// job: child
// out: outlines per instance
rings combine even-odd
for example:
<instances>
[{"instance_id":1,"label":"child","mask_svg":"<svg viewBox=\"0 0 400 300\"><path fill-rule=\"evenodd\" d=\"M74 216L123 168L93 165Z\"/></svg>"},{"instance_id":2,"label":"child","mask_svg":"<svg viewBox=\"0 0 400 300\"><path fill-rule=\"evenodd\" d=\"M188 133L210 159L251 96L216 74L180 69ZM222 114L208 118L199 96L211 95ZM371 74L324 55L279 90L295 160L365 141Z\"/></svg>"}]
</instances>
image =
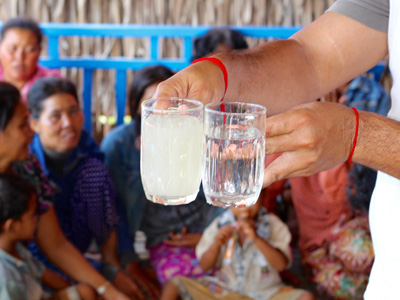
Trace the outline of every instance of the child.
<instances>
[{"instance_id":1,"label":"child","mask_svg":"<svg viewBox=\"0 0 400 300\"><path fill-rule=\"evenodd\" d=\"M255 299L259 300L276 299L306 300L315 298L311 293L284 285L280 279L279 272L287 268L291 262L289 243L291 239L290 233L286 225L274 215L268 214L265 208L261 207L261 200L254 205L246 208L232 208L214 220L206 230L196 248L196 253L203 271L208 271L216 267L218 270L214 276L206 276L196 280L183 277L176 277L167 283L163 291L162 300L177 299L179 295L184 299Z\"/></svg>"},{"instance_id":2,"label":"child","mask_svg":"<svg viewBox=\"0 0 400 300\"><path fill-rule=\"evenodd\" d=\"M61 277L49 270L45 269L44 265L33 257L21 242L33 239L36 229L36 224L37 220L36 211L37 202L35 190L30 184L16 175L6 174L0 176L0 299L29 300L49 299L56 300L77 300L81 299L88 300L97 299L94 290L88 286L80 283L76 286L72 286ZM42 283L56 291L53 296L45 297L45 293L42 288Z\"/></svg>"}]
</instances>

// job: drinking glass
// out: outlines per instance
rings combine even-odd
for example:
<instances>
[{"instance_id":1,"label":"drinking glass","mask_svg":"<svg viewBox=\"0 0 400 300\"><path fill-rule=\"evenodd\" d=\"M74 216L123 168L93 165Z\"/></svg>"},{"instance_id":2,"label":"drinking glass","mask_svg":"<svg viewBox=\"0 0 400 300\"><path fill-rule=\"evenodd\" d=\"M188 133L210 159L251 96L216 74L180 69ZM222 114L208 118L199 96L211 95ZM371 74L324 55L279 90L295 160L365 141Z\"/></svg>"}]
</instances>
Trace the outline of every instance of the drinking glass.
<instances>
[{"instance_id":1,"label":"drinking glass","mask_svg":"<svg viewBox=\"0 0 400 300\"><path fill-rule=\"evenodd\" d=\"M141 177L145 193L148 200L166 205L176 205L189 203L195 199L198 193L201 181L203 142L204 135L203 130L203 105L200 101L178 98L162 97L160 98L147 100L142 103L141 138Z\"/></svg>"},{"instance_id":2,"label":"drinking glass","mask_svg":"<svg viewBox=\"0 0 400 300\"><path fill-rule=\"evenodd\" d=\"M216 206L227 207L231 206L238 207L254 205L258 198L262 187L264 172L265 152L266 108L258 104L235 102L216 102L205 105L204 122L205 148L203 162L203 169L202 182L207 202Z\"/></svg>"}]
</instances>

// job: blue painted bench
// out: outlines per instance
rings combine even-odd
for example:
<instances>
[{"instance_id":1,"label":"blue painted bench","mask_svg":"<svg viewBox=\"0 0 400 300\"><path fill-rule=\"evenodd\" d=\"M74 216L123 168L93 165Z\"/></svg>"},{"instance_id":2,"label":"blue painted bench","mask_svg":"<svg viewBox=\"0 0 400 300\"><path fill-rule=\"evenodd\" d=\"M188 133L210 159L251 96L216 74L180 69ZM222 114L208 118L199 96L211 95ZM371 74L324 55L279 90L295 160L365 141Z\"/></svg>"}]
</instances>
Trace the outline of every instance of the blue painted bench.
<instances>
[{"instance_id":1,"label":"blue painted bench","mask_svg":"<svg viewBox=\"0 0 400 300\"><path fill-rule=\"evenodd\" d=\"M40 63L49 68L83 68L83 93L82 97L85 120L84 128L92 133L91 111L93 72L97 69L112 69L116 71L115 90L117 118L117 125L121 124L125 113L127 70L137 70L149 65L158 64L165 65L176 72L190 64L192 55L192 45L194 39L204 34L213 27L209 26L194 26L158 25L132 25L110 24L83 24L61 23L41 23L40 27L48 38L47 49L48 56L40 58ZM59 57L59 37L74 37L72 36L87 37L140 38L150 38L150 52L147 58L114 57L100 58L91 56L69 57ZM231 26L246 36L257 38L267 38L284 39L289 37L302 27L262 26ZM182 58L166 58L160 57L160 41L164 38L182 38ZM379 65L372 70L378 78L382 72L383 65Z\"/></svg>"}]
</instances>

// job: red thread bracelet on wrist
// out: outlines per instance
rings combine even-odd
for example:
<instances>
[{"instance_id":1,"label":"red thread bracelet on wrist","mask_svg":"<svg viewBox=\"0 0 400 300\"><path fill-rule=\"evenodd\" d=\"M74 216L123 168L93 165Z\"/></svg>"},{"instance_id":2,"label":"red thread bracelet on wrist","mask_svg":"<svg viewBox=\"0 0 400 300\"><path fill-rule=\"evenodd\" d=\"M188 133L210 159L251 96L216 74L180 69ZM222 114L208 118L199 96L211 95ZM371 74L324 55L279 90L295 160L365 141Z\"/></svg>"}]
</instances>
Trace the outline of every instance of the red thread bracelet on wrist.
<instances>
[{"instance_id":1,"label":"red thread bracelet on wrist","mask_svg":"<svg viewBox=\"0 0 400 300\"><path fill-rule=\"evenodd\" d=\"M224 98L227 90L228 84L228 76L226 68L224 64L218 58L212 57L203 57L193 61L192 64L202 61L209 61L214 63L219 66L223 74L225 86L223 97L221 99L222 102Z\"/></svg>"},{"instance_id":2,"label":"red thread bracelet on wrist","mask_svg":"<svg viewBox=\"0 0 400 300\"><path fill-rule=\"evenodd\" d=\"M353 142L352 149L349 156L348 160L345 162L349 163L351 162L355 149L357 141L358 134L359 122L359 115L358 110L354 107L351 108L354 110L356 117L356 127L355 134Z\"/></svg>"}]
</instances>

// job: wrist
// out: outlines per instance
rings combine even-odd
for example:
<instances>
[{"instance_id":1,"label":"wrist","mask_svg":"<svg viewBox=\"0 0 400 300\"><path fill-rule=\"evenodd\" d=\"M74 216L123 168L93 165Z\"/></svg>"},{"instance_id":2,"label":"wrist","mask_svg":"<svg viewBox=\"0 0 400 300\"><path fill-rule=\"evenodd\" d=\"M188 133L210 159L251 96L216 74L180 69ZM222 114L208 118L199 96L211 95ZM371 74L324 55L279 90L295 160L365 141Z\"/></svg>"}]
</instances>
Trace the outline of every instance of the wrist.
<instances>
[{"instance_id":1,"label":"wrist","mask_svg":"<svg viewBox=\"0 0 400 300\"><path fill-rule=\"evenodd\" d=\"M207 61L213 64L219 68L222 73L224 82L224 91L221 101L223 101L224 97L225 97L228 86L228 75L226 67L220 59L216 57L204 57L197 59L191 63L193 64L204 61Z\"/></svg>"},{"instance_id":2,"label":"wrist","mask_svg":"<svg viewBox=\"0 0 400 300\"><path fill-rule=\"evenodd\" d=\"M359 114L357 109L353 107L352 108L355 114L355 120L356 120L355 124L355 128L354 137L352 140L352 144L350 153L348 158L346 162L349 163L352 161L353 155L354 154L357 142L359 127Z\"/></svg>"},{"instance_id":3,"label":"wrist","mask_svg":"<svg viewBox=\"0 0 400 300\"><path fill-rule=\"evenodd\" d=\"M106 281L102 284L96 288L96 291L97 295L102 296L106 293L106 292L111 286L111 282L107 280L108 281Z\"/></svg>"}]
</instances>

